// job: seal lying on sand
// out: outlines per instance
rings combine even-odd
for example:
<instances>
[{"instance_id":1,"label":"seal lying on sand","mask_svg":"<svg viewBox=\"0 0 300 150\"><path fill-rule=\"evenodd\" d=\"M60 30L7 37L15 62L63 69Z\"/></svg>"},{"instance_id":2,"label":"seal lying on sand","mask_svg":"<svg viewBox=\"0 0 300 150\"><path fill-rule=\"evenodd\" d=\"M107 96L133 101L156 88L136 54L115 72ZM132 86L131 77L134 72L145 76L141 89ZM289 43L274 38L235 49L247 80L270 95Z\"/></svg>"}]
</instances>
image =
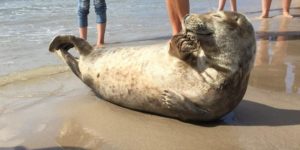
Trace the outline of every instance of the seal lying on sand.
<instances>
[{"instance_id":1,"label":"seal lying on sand","mask_svg":"<svg viewBox=\"0 0 300 150\"><path fill-rule=\"evenodd\" d=\"M256 44L253 27L243 15L231 12L214 12L201 15L194 14L186 17L183 24L183 32L172 37L169 48L153 49L142 48L130 49L107 49L93 50L92 46L84 40L73 36L57 36L50 45L49 50L58 54L70 67L75 74L98 95L102 98L113 103L129 108L175 118L182 120L209 121L217 119L223 116L234 109L242 99L247 88L248 80L255 56ZM72 46L76 48L81 56L78 59L71 55L68 51Z\"/></svg>"}]
</instances>

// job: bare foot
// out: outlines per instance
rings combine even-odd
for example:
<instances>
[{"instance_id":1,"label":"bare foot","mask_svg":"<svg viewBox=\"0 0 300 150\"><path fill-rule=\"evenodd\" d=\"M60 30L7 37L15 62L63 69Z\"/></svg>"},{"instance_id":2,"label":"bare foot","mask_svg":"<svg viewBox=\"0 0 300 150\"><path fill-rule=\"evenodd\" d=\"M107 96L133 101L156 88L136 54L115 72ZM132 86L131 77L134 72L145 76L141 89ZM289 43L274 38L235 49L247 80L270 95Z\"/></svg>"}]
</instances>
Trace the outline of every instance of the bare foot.
<instances>
[{"instance_id":1,"label":"bare foot","mask_svg":"<svg viewBox=\"0 0 300 150\"><path fill-rule=\"evenodd\" d=\"M288 18L292 18L294 17L287 12L283 12L283 16Z\"/></svg>"},{"instance_id":2,"label":"bare foot","mask_svg":"<svg viewBox=\"0 0 300 150\"><path fill-rule=\"evenodd\" d=\"M95 49L99 49L104 47L104 44L98 44L94 46Z\"/></svg>"},{"instance_id":3,"label":"bare foot","mask_svg":"<svg viewBox=\"0 0 300 150\"><path fill-rule=\"evenodd\" d=\"M257 18L262 19L269 18L269 16L267 15L262 15Z\"/></svg>"}]
</instances>

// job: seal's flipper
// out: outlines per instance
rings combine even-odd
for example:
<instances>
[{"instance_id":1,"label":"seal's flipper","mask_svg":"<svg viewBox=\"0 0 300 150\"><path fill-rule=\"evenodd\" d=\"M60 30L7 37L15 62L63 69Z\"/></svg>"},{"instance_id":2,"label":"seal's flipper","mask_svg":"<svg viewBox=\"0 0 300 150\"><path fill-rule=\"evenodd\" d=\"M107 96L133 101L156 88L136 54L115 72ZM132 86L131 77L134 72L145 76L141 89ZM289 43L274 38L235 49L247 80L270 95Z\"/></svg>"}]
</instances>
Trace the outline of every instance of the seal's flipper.
<instances>
[{"instance_id":1,"label":"seal's flipper","mask_svg":"<svg viewBox=\"0 0 300 150\"><path fill-rule=\"evenodd\" d=\"M92 48L85 40L78 38L74 36L67 35L65 36L58 36L53 39L49 47L49 51L52 52L56 52L56 53L70 68L75 75L81 79L82 79L78 64L78 59L71 55L68 51L69 49L74 47L79 51L80 55L87 55L92 49Z\"/></svg>"},{"instance_id":2,"label":"seal's flipper","mask_svg":"<svg viewBox=\"0 0 300 150\"><path fill-rule=\"evenodd\" d=\"M173 56L178 57L180 59L185 60L189 58L189 56L191 56L193 52L199 51L200 47L199 49L200 46L198 42L187 37L187 35L181 34L177 34L171 38L170 45L169 53Z\"/></svg>"},{"instance_id":3,"label":"seal's flipper","mask_svg":"<svg viewBox=\"0 0 300 150\"><path fill-rule=\"evenodd\" d=\"M53 52L56 50L60 50L67 51L71 48L75 47L78 50L79 54L85 56L89 54L93 49L93 48L86 40L70 35L66 35L62 36L56 36L52 41L49 47L49 51L52 52Z\"/></svg>"},{"instance_id":4,"label":"seal's flipper","mask_svg":"<svg viewBox=\"0 0 300 150\"><path fill-rule=\"evenodd\" d=\"M188 99L182 95L174 91L170 90L164 90L161 100L163 104L170 112L170 116L172 117L176 117L182 120L193 120L198 117L198 118L207 115L208 112L209 111L202 108L197 104Z\"/></svg>"},{"instance_id":5,"label":"seal's flipper","mask_svg":"<svg viewBox=\"0 0 300 150\"><path fill-rule=\"evenodd\" d=\"M61 50L57 50L59 51L56 51L57 55L59 55L59 58L60 56L62 60L65 61L65 62L70 68L75 75L81 79L82 79L80 70L79 69L78 62L78 58L76 58L66 51Z\"/></svg>"}]
</instances>

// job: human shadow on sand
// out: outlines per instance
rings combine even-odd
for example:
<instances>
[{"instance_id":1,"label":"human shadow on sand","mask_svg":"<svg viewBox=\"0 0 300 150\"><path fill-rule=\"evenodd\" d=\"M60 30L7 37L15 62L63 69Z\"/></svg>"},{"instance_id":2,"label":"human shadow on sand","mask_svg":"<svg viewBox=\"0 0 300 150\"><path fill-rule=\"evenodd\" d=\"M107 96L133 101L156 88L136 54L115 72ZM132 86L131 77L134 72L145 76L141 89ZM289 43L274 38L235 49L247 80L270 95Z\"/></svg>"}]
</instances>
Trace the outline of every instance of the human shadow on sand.
<instances>
[{"instance_id":1,"label":"human shadow on sand","mask_svg":"<svg viewBox=\"0 0 300 150\"><path fill-rule=\"evenodd\" d=\"M300 123L300 110L285 109L281 108L277 108L263 104L247 100L243 100L234 111L225 116L222 120L219 121L202 124L203 123L196 123L196 124L204 126L211 127L220 125L239 126L280 126L299 125Z\"/></svg>"}]
</instances>

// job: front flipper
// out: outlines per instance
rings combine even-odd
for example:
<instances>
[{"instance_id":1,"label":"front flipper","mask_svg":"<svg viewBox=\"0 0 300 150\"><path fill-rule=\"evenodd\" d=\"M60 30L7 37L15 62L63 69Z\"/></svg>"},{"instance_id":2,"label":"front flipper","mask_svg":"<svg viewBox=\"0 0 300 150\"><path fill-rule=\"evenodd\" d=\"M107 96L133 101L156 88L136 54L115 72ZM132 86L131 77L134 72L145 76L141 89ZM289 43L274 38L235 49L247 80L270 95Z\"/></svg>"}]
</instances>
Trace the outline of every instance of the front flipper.
<instances>
[{"instance_id":1,"label":"front flipper","mask_svg":"<svg viewBox=\"0 0 300 150\"><path fill-rule=\"evenodd\" d=\"M187 35L182 34L178 34L178 35L173 36L170 42L170 46L169 53L173 56L178 57L180 59L184 60L188 59L189 56L192 56L192 53L200 50L200 44L195 40L190 39Z\"/></svg>"},{"instance_id":2,"label":"front flipper","mask_svg":"<svg viewBox=\"0 0 300 150\"><path fill-rule=\"evenodd\" d=\"M174 91L168 90L164 90L161 100L163 104L164 107L169 110L170 114L171 117L175 117L180 119L183 120L201 120L202 116L204 118L208 112L208 111L197 104L188 99L182 95Z\"/></svg>"},{"instance_id":3,"label":"front flipper","mask_svg":"<svg viewBox=\"0 0 300 150\"><path fill-rule=\"evenodd\" d=\"M49 51L52 52L53 52L56 50L60 50L67 51L71 48L75 47L78 50L79 54L84 56L89 54L93 49L93 48L86 40L70 35L66 35L62 36L56 36L52 41L49 47Z\"/></svg>"}]
</instances>

